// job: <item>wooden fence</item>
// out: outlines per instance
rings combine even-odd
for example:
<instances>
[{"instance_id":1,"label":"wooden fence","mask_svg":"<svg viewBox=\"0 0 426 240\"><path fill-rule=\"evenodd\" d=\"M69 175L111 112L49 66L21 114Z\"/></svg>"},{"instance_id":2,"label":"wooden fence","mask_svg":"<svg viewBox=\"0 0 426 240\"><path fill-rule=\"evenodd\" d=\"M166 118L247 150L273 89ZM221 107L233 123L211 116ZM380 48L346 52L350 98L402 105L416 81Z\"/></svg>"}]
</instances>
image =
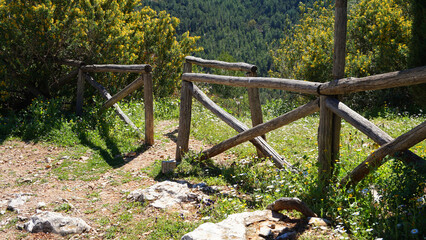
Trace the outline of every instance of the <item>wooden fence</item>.
<instances>
[{"instance_id":1,"label":"wooden fence","mask_svg":"<svg viewBox=\"0 0 426 240\"><path fill-rule=\"evenodd\" d=\"M336 116L342 118L365 134L381 146L381 147L369 155L366 160L340 181L344 184L355 184L365 177L371 170L383 164L382 159L387 155L392 155L408 163L425 168L426 161L413 153L408 149L426 138L426 121L395 140L382 130L338 100L335 95L371 90L375 90L426 83L426 66L408 70L377 75L361 78L347 78L324 83L287 79L255 77L255 72L250 69L257 69L252 65L244 63L230 63L215 61L210 61L187 56L182 79L180 114L176 158L177 164L188 150L191 116L192 96L240 134L228 139L204 151L201 155L202 159L210 158L244 142L251 141L264 156L271 158L277 167L287 169L291 171L297 171L289 162L284 159L273 149L268 144L261 136L271 131L316 112L320 110L320 122L318 134L318 144L319 178L326 182L330 179L334 167L333 163L338 159L338 154L333 155L333 136L340 138L340 120L338 126L338 135L335 130L335 119L323 115ZM250 91L258 93L258 88L270 88L315 95L317 99L265 123L262 122L261 111L258 95L250 94L250 104L252 115L253 128L249 128L218 106L201 91L195 84L197 82L210 83L241 87L247 87ZM195 73L191 73L192 64L231 70L247 71L249 76L245 77L240 77Z\"/></svg>"},{"instance_id":2,"label":"wooden fence","mask_svg":"<svg viewBox=\"0 0 426 240\"><path fill-rule=\"evenodd\" d=\"M135 125L121 109L117 102L121 100L139 88L144 85L145 122L145 144L150 145L154 145L154 126L153 103L153 97L152 68L149 64L133 65L118 65L114 64L94 65L87 65L80 61L72 60L61 60L60 63L70 66L76 67L79 69L73 71L64 78L64 80L73 77L78 76L77 87L77 92L76 113L81 116L84 96L84 91L85 81L86 81L97 90L107 101L102 105L102 109L106 109L110 107L114 107L116 112L120 118L138 132L141 133L141 130L135 126ZM141 74L138 78L113 96L106 90L106 88L97 82L88 73L91 72L108 72L131 73L137 73Z\"/></svg>"},{"instance_id":3,"label":"wooden fence","mask_svg":"<svg viewBox=\"0 0 426 240\"><path fill-rule=\"evenodd\" d=\"M297 171L279 155L259 136L320 110L320 121L318 131L318 160L319 164L318 173L321 187L325 188L333 177L334 163L339 157L341 118L344 119L380 145L381 147L369 155L367 159L340 181L342 185L355 184L364 178L369 172L383 163L382 159L387 155L392 155L418 168L424 172L426 167L426 161L408 150L408 149L426 138L426 122L395 139L391 137L369 121L339 101L339 95L370 90L375 90L426 83L426 66L412 69L360 78L344 78L346 47L347 19L347 0L336 0L335 5L333 69L332 74L334 80L326 83L320 83L289 79L267 78L256 77L254 73L255 66L243 63L227 63L187 57L182 78L181 101L178 140L176 152L176 162L180 161L183 154L188 151L188 145L191 117L191 110L192 96L196 99L229 125L237 130L239 134L203 152L203 158L212 157L232 147L249 140L267 157L271 157L277 167L285 167L292 171ZM287 113L266 123L253 122L254 127L250 129L215 104L194 84L196 82L222 84L232 86L246 87L250 89L265 88L278 89L319 96L316 100ZM245 71L251 74L247 77L236 77L191 73L191 64L225 69ZM258 100L250 98L251 109L261 107L254 107ZM252 111L252 119L257 117L261 111Z\"/></svg>"}]
</instances>

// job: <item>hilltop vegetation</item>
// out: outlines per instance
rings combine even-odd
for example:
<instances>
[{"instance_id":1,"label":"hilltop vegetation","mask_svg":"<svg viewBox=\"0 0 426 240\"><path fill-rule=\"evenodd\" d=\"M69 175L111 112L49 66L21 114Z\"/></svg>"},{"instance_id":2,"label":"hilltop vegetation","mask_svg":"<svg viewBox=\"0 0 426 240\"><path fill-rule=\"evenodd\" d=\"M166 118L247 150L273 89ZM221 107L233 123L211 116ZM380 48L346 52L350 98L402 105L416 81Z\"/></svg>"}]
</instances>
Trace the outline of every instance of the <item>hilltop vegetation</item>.
<instances>
[{"instance_id":1,"label":"hilltop vegetation","mask_svg":"<svg viewBox=\"0 0 426 240\"><path fill-rule=\"evenodd\" d=\"M179 18L181 23L177 29L178 34L188 31L193 35L201 37L199 44L205 50L196 55L209 59L219 59L223 56L230 55L237 61L242 61L257 65L260 71L260 75L266 75L272 64L272 59L269 53L270 48L278 43L280 38L284 38L284 29L289 27L298 20L299 16L298 6L300 2L305 3L311 3L315 1L311 0L290 0L286 1L272 0L250 0L244 1L222 0L164 0L160 1L143 1L144 4L151 7L156 10L165 10L173 16Z\"/></svg>"}]
</instances>

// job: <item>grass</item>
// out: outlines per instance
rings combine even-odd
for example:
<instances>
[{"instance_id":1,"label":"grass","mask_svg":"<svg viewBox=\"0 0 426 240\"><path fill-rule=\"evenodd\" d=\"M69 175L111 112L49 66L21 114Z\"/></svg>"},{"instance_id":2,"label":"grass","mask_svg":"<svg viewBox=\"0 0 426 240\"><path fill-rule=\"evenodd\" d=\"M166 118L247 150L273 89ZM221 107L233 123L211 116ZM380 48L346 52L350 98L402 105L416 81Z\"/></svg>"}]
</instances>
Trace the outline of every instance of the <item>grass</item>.
<instances>
[{"instance_id":1,"label":"grass","mask_svg":"<svg viewBox=\"0 0 426 240\"><path fill-rule=\"evenodd\" d=\"M196 160L198 149L187 155L172 175L162 175L160 160L143 171L156 180L171 179L182 179L192 182L202 182L222 189L222 194L214 194L196 206L198 221L189 221L180 215L161 212L155 217L141 219L140 214L148 208L144 205L124 201L108 207L112 210L113 216L105 216L96 220L105 231L104 239L179 239L183 234L192 230L203 222L203 218L217 223L230 214L247 210L264 209L268 204L281 197L298 197L308 204L315 212L332 221L334 230L354 239L421 239L425 236L426 176L420 174L393 158L387 156L387 162L353 188L340 188L335 184L331 184L326 195L318 186L317 171L317 140L318 116L314 115L300 120L267 134L267 140L276 151L300 170L297 174L275 168L270 161L257 158L255 149L248 142L226 151L234 157L224 163L218 164L211 160L201 161ZM0 138L2 142L14 138L57 145L67 149L63 156L52 157L52 174L65 181L81 180L92 181L100 178L104 173L122 165L127 152L142 152L146 149L136 132L129 128L111 111L97 112L97 107L85 107L85 116L79 117L61 110L61 98L47 102L36 98L28 109L20 114L4 116L0 119ZM340 158L335 165L336 179L340 179L360 163L378 146L349 124L342 121ZM236 134L236 132L198 104L194 102L192 119L191 136L210 144L215 144ZM399 114L385 108L371 121L395 138L426 120L426 115ZM179 111L179 102L175 99L163 99L155 103L155 121L177 119ZM144 128L143 104L134 100L120 105L138 127ZM294 104L285 104L281 101L266 102L264 110L265 119L270 119L291 109ZM227 107L249 126L251 121L244 112L246 104L239 102L240 106ZM114 186L141 179L129 173L117 170L120 181L114 180ZM424 158L426 154L426 140L409 149ZM63 204L56 207L57 211L70 211L69 206ZM95 191L87 194L87 199L93 199L100 195ZM89 157L86 161L78 161L83 156ZM304 235L301 239L310 239Z\"/></svg>"}]
</instances>

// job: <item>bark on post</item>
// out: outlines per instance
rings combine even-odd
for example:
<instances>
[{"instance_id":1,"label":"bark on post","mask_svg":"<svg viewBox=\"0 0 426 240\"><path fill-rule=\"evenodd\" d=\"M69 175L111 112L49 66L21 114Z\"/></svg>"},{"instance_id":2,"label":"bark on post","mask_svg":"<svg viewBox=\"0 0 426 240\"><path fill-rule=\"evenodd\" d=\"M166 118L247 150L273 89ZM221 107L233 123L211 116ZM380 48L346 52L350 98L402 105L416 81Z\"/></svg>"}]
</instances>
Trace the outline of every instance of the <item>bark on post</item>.
<instances>
[{"instance_id":1,"label":"bark on post","mask_svg":"<svg viewBox=\"0 0 426 240\"><path fill-rule=\"evenodd\" d=\"M144 73L142 75L144 82L144 94L145 116L145 143L151 147L154 143L154 119L153 98L153 89L152 74L150 73Z\"/></svg>"},{"instance_id":2,"label":"bark on post","mask_svg":"<svg viewBox=\"0 0 426 240\"><path fill-rule=\"evenodd\" d=\"M318 162L319 160L319 178L321 187L326 187L333 175L334 163L338 160L339 156L340 137L341 119L335 114L327 108L325 102L328 97L337 98L339 96L320 96L320 122L318 139L319 155ZM333 67L333 80L336 81L344 76L346 48L347 8L347 0L336 0L335 7L334 44Z\"/></svg>"},{"instance_id":3,"label":"bark on post","mask_svg":"<svg viewBox=\"0 0 426 240\"><path fill-rule=\"evenodd\" d=\"M182 159L183 154L189 151L189 140L191 120L192 96L191 94L192 82L182 80L181 96L180 101L180 110L179 123L177 144L176 151L176 162L179 163ZM192 63L184 63L184 68L183 72L188 73L192 72Z\"/></svg>"},{"instance_id":4,"label":"bark on post","mask_svg":"<svg viewBox=\"0 0 426 240\"><path fill-rule=\"evenodd\" d=\"M78 72L77 90L77 94L76 109L76 114L79 116L81 116L82 112L83 101L84 95L84 83L83 72L80 68Z\"/></svg>"},{"instance_id":5,"label":"bark on post","mask_svg":"<svg viewBox=\"0 0 426 240\"><path fill-rule=\"evenodd\" d=\"M252 126L254 127L258 125L263 123L263 118L262 111L259 94L259 89L257 88L247 88L248 92L248 96L250 109L251 113ZM247 73L247 76L251 77L255 77L257 76L256 72L249 72L251 73ZM258 149L256 149L257 151L258 157L260 158L264 157L263 153ZM261 137L266 141L266 135L262 135Z\"/></svg>"}]
</instances>

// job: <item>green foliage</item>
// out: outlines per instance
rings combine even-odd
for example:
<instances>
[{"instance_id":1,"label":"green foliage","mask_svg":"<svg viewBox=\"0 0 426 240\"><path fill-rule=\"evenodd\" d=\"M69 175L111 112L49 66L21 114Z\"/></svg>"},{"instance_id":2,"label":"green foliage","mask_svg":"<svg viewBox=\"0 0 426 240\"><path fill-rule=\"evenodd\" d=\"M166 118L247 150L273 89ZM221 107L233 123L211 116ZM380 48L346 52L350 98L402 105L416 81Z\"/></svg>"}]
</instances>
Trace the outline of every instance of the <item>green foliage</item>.
<instances>
[{"instance_id":1,"label":"green foliage","mask_svg":"<svg viewBox=\"0 0 426 240\"><path fill-rule=\"evenodd\" d=\"M407 65L412 22L408 14L408 3L396 0L376 1L350 1L348 15L347 53L345 77L362 77L370 75L406 69ZM281 43L280 48L273 52L275 70L270 72L272 76L322 82L330 81L332 69L334 18L332 1L320 0L311 7L307 7L303 4L299 5L302 15L300 22L287 32ZM363 93L350 96L350 105L358 109L365 109L374 105L383 104L386 100L388 105L407 109L412 107L412 101L407 89L397 89Z\"/></svg>"},{"instance_id":2,"label":"green foliage","mask_svg":"<svg viewBox=\"0 0 426 240\"><path fill-rule=\"evenodd\" d=\"M346 76L359 77L396 70L404 69L407 65L408 44L410 39L411 22L405 10L405 3L401 6L396 0L376 1L370 1L362 0L353 5L349 10L348 21ZM280 48L274 52L274 63L277 70L271 74L278 77L290 77L296 79L305 79L310 81L325 82L331 79L334 22L333 7L330 1L316 1L312 8L307 8L302 3L300 7L303 14L299 24L295 25L282 40Z\"/></svg>"},{"instance_id":3,"label":"green foliage","mask_svg":"<svg viewBox=\"0 0 426 240\"><path fill-rule=\"evenodd\" d=\"M1 100L3 105L8 100L28 100L28 96L41 95L49 97L59 94L55 89L59 78L71 70L58 64L56 59L74 59L83 61L88 64L94 63L139 64L152 64L154 71L154 87L156 96L165 96L174 92L178 86L182 60L185 56L196 50L195 43L198 37L190 37L188 31L177 36L176 29L180 20L164 12L157 12L148 7L142 8L136 0L116 0L112 1L96 0L89 1L85 0L68 1L52 0L26 1L22 0L14 1L1 0L0 5L0 57L1 61L0 74ZM121 89L132 80L135 76L110 74L98 74L102 79L97 78L102 84L113 89ZM69 94L69 86L64 92Z\"/></svg>"},{"instance_id":4,"label":"green foliage","mask_svg":"<svg viewBox=\"0 0 426 240\"><path fill-rule=\"evenodd\" d=\"M159 10L165 10L173 16L178 17L182 22L178 29L179 34L188 30L201 37L200 44L205 50L196 55L209 59L218 59L222 53L227 53L239 61L243 61L258 66L260 75L265 77L272 63L272 59L268 53L269 48L284 35L282 30L298 20L297 6L300 1L296 0L278 1L280 0L248 0L244 1L222 0L193 0L187 1L170 0L166 1L144 1L143 4L150 6L154 9ZM310 3L314 1L311 0L304 0L300 2Z\"/></svg>"},{"instance_id":5,"label":"green foliage","mask_svg":"<svg viewBox=\"0 0 426 240\"><path fill-rule=\"evenodd\" d=\"M411 12L413 16L412 39L410 47L410 51L409 66L412 67L426 66L426 2L422 0L411 0ZM423 111L426 111L426 84L410 87L416 100L416 103L423 107Z\"/></svg>"}]
</instances>

